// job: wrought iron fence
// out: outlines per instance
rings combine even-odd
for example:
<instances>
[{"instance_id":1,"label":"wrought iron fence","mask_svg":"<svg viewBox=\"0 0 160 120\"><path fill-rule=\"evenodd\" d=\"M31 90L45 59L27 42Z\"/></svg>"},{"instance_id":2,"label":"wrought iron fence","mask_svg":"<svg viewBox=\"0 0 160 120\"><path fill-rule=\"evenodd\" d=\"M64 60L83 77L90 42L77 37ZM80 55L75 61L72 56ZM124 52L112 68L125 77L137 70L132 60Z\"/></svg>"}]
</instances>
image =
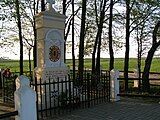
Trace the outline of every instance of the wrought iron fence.
<instances>
[{"instance_id":1,"label":"wrought iron fence","mask_svg":"<svg viewBox=\"0 0 160 120\"><path fill-rule=\"evenodd\" d=\"M41 80L35 80L31 82L31 86L37 93L37 103L38 117L43 118L47 116L56 115L67 113L79 108L87 108L103 102L108 102L110 99L110 74L107 70L102 72L100 77L94 76L91 75L91 71L89 70L84 72L84 76L82 81L81 83L83 84L78 84L80 80L78 79L78 75L76 75L76 79L73 79L72 73L67 77L63 79L61 78L51 79L43 81ZM15 81L17 75L16 73L10 77L6 77L2 76L2 93L1 97L3 98L3 102L10 102L14 103L14 91L16 90Z\"/></svg>"},{"instance_id":2,"label":"wrought iron fence","mask_svg":"<svg viewBox=\"0 0 160 120\"><path fill-rule=\"evenodd\" d=\"M2 88L1 93L2 95L1 96L3 100L3 102L7 102L14 103L14 92L16 89L15 80L17 77L15 74L14 76L8 77L2 76Z\"/></svg>"},{"instance_id":3,"label":"wrought iron fence","mask_svg":"<svg viewBox=\"0 0 160 120\"><path fill-rule=\"evenodd\" d=\"M110 98L110 77L109 72L104 73L106 74L103 73L98 80L92 77L91 74L87 73L81 81L82 84L77 84L79 79L75 79L75 80L72 79L72 75L67 76L69 77L51 79L43 81L41 80L37 80L31 83L31 87L32 87L36 90L37 94L37 107L39 114L37 115L41 118L47 117L48 116L64 114L72 111L73 110L80 108L87 108L103 102L109 102Z\"/></svg>"},{"instance_id":4,"label":"wrought iron fence","mask_svg":"<svg viewBox=\"0 0 160 120\"><path fill-rule=\"evenodd\" d=\"M0 119L4 120L5 118L9 118L10 120L14 120L14 116L18 115L18 111L12 111L14 112L3 113L5 114L0 114Z\"/></svg>"}]
</instances>

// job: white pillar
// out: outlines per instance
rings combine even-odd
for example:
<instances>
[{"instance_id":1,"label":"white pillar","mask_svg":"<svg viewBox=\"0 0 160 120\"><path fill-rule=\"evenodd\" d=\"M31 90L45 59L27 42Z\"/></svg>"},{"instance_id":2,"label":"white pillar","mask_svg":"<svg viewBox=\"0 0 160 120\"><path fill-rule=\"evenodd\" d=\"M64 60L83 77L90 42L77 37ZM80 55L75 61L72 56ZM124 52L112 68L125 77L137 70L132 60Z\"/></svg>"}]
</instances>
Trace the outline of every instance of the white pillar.
<instances>
[{"instance_id":1,"label":"white pillar","mask_svg":"<svg viewBox=\"0 0 160 120\"><path fill-rule=\"evenodd\" d=\"M139 78L139 73L138 69L134 69L134 76L137 78ZM138 80L134 80L134 87L137 87L137 89L139 85L139 81Z\"/></svg>"},{"instance_id":2,"label":"white pillar","mask_svg":"<svg viewBox=\"0 0 160 120\"><path fill-rule=\"evenodd\" d=\"M16 90L14 94L15 107L16 108L14 109L18 111L18 115L15 118L15 120L37 120L36 103L36 92L32 89L30 88L30 84L29 79L25 76L22 75L16 79Z\"/></svg>"},{"instance_id":3,"label":"white pillar","mask_svg":"<svg viewBox=\"0 0 160 120\"><path fill-rule=\"evenodd\" d=\"M111 94L110 99L111 101L115 102L120 100L120 96L117 96L118 93L119 95L119 81L116 79L119 78L119 71L114 69L110 71L111 78L110 76L111 80L110 84L111 90L110 88L111 92L110 90L111 93L110 96Z\"/></svg>"}]
</instances>

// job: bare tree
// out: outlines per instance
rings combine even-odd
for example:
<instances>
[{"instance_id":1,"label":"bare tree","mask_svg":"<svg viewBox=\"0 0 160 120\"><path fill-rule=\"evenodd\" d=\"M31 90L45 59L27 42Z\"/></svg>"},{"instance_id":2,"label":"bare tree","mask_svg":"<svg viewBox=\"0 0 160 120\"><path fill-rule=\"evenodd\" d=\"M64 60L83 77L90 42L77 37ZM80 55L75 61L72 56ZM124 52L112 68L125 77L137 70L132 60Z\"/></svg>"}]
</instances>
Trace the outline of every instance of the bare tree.
<instances>
[{"instance_id":1,"label":"bare tree","mask_svg":"<svg viewBox=\"0 0 160 120\"><path fill-rule=\"evenodd\" d=\"M72 0L72 17L73 15L72 20L72 55L73 69L72 67L73 71L73 80L75 80L75 49L74 45L75 43L74 34L75 36L74 31L74 0Z\"/></svg>"},{"instance_id":2,"label":"bare tree","mask_svg":"<svg viewBox=\"0 0 160 120\"><path fill-rule=\"evenodd\" d=\"M149 51L148 52L147 57L145 61L145 66L143 72L142 78L142 82L143 88L142 88L144 92L149 92L150 90L149 75L149 73L153 57L155 52L160 45L160 39L158 42L157 39L157 35L159 31L160 25L160 21L158 21L154 28L153 32L152 41L152 45Z\"/></svg>"},{"instance_id":3,"label":"bare tree","mask_svg":"<svg viewBox=\"0 0 160 120\"><path fill-rule=\"evenodd\" d=\"M124 67L124 71L125 85L125 89L127 92L128 88L128 74L129 60L129 46L130 32L130 10L131 12L130 4L130 0L126 0L126 40L125 45L126 43L125 49L126 47L125 56Z\"/></svg>"},{"instance_id":4,"label":"bare tree","mask_svg":"<svg viewBox=\"0 0 160 120\"><path fill-rule=\"evenodd\" d=\"M106 7L107 0L102 0L100 3L100 15L98 15L98 11L99 13L97 5L97 1L95 0L94 4L95 8L95 15L96 21L95 19L97 27L97 31L95 41L93 46L92 59L92 75L97 74L95 75L99 75L100 73L100 60L101 44L102 34L103 26L105 21L105 17ZM97 61L96 58L96 51L97 53Z\"/></svg>"},{"instance_id":5,"label":"bare tree","mask_svg":"<svg viewBox=\"0 0 160 120\"><path fill-rule=\"evenodd\" d=\"M16 8L17 22L19 31L19 35L20 47L20 75L23 75L23 46L22 33L21 23L21 19L19 9L19 0L16 0L15 2Z\"/></svg>"},{"instance_id":6,"label":"bare tree","mask_svg":"<svg viewBox=\"0 0 160 120\"><path fill-rule=\"evenodd\" d=\"M112 41L113 43L112 34L112 27L113 13L113 0L110 0L110 11L109 24L109 34L108 32L109 38L109 47L110 57L110 61L109 70L112 70L114 67L114 54L112 44L113 44Z\"/></svg>"},{"instance_id":7,"label":"bare tree","mask_svg":"<svg viewBox=\"0 0 160 120\"><path fill-rule=\"evenodd\" d=\"M81 23L80 37L79 48L79 64L78 68L79 74L79 79L82 80L83 80L83 76L84 66L84 46L85 32L85 27L86 13L86 6L87 0L82 0L82 8ZM82 82L81 80L80 83Z\"/></svg>"},{"instance_id":8,"label":"bare tree","mask_svg":"<svg viewBox=\"0 0 160 120\"><path fill-rule=\"evenodd\" d=\"M99 77L100 75L100 61L101 49L102 35L103 26L105 18L106 7L107 1L108 0L105 0L101 2L102 4L101 3L102 8L100 12L100 20L98 24L98 32L99 30L98 39L98 44L97 53L96 68L96 73Z\"/></svg>"}]
</instances>

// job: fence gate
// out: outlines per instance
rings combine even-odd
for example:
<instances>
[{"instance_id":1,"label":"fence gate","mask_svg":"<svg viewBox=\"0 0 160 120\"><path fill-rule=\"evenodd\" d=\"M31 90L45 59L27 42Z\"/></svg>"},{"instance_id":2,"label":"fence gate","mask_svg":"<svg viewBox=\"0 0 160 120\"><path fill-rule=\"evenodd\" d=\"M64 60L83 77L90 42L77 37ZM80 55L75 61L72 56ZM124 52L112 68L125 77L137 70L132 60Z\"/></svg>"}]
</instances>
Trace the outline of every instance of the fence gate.
<instances>
[{"instance_id":1,"label":"fence gate","mask_svg":"<svg viewBox=\"0 0 160 120\"><path fill-rule=\"evenodd\" d=\"M90 73L86 73L83 78L83 81L79 81L78 79L74 80L73 81L72 76L69 76L64 79L66 80L60 80L60 78L47 80L43 83L42 80L35 80L35 82L31 84L35 89L37 93L37 105L38 115L39 119L42 118L68 113L76 109L83 108L87 108L103 102L109 102L110 98L110 75L108 71L106 72L107 71L103 72L102 72L100 77L93 76L92 77Z\"/></svg>"}]
</instances>

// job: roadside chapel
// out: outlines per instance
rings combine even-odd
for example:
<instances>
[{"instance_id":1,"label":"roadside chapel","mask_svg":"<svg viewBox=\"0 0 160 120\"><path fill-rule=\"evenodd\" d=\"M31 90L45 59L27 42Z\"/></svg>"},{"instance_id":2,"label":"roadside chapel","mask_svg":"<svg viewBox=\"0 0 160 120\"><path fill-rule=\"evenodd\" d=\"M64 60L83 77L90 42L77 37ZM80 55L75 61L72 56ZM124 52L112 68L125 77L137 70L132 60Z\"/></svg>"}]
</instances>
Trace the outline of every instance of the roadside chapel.
<instances>
[{"instance_id":1,"label":"roadside chapel","mask_svg":"<svg viewBox=\"0 0 160 120\"><path fill-rule=\"evenodd\" d=\"M62 79L63 79L67 76L68 72L67 68L64 62L64 39L65 19L67 17L55 11L53 7L52 6L55 2L51 0L47 0L49 7L48 5L48 10L44 11L35 16L36 21L37 39L37 68L35 68L35 75L37 78L38 79L42 79L42 81L44 81L50 79L52 80L53 79L58 77Z\"/></svg>"}]
</instances>

